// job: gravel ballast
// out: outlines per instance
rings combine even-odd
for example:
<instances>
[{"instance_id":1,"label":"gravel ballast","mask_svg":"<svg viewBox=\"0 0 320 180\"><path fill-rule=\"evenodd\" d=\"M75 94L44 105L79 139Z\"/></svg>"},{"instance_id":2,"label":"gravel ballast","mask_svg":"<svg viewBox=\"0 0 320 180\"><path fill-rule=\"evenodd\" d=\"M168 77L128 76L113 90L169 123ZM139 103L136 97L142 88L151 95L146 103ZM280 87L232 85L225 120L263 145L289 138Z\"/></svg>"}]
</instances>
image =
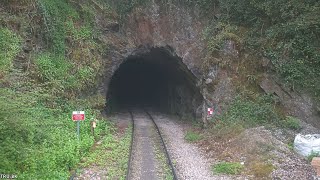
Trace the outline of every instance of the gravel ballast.
<instances>
[{"instance_id":1,"label":"gravel ballast","mask_svg":"<svg viewBox=\"0 0 320 180\"><path fill-rule=\"evenodd\" d=\"M183 127L174 121L171 120L168 116L161 114L156 113L152 113L153 116L162 133L166 140L166 144L171 157L175 163L176 172L177 172L179 179L190 180L198 180L217 179L212 174L210 168L210 164L207 160L202 154L199 148L192 144L188 143L184 140L184 134Z\"/></svg>"}]
</instances>

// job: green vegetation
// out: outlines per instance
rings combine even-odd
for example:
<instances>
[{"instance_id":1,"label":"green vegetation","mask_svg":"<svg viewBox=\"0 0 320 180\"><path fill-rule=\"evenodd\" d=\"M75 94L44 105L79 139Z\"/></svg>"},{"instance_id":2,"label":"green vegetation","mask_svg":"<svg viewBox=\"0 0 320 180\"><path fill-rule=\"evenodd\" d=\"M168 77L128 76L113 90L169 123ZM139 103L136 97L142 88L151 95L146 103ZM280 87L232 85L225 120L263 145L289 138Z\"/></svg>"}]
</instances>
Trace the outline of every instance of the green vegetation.
<instances>
[{"instance_id":1,"label":"green vegetation","mask_svg":"<svg viewBox=\"0 0 320 180\"><path fill-rule=\"evenodd\" d=\"M6 28L0 28L0 72L0 76L1 78L1 73L5 73L6 72L12 68L12 64L13 60L20 50L21 43L21 39L19 36L8 29Z\"/></svg>"},{"instance_id":2,"label":"green vegetation","mask_svg":"<svg viewBox=\"0 0 320 180\"><path fill-rule=\"evenodd\" d=\"M316 0L301 1L297 0L290 1L286 0L255 1L251 0L245 1L231 0L211 1L205 0L196 1L197 4L205 5L210 2L214 3L209 10L205 11L206 15L212 13L215 7L219 7L221 13L218 19L212 20L212 24L206 32L210 32L209 36L205 36L208 41L210 53L213 57L217 55L217 48L221 39L229 40L233 40L237 43L242 42L239 44L241 52L251 53L257 56L256 63L260 63L261 56L269 58L273 65L273 69L281 75L284 81L289 86L293 89L304 90L308 90L312 95L320 100L320 83L319 79L320 71L318 71L320 64L320 52L319 48L320 44L318 40L320 36L320 2Z\"/></svg>"},{"instance_id":3,"label":"green vegetation","mask_svg":"<svg viewBox=\"0 0 320 180\"><path fill-rule=\"evenodd\" d=\"M44 16L45 24L45 25L47 29L49 45L51 45L52 49L56 54L63 55L65 54L66 46L65 40L66 38L66 31L65 24L69 18L70 21L78 20L80 18L78 13L77 12L67 1L63 0L52 1L48 0L38 0L38 3L41 9Z\"/></svg>"},{"instance_id":4,"label":"green vegetation","mask_svg":"<svg viewBox=\"0 0 320 180\"><path fill-rule=\"evenodd\" d=\"M285 120L284 121L284 127L286 127L293 130L300 130L301 128L301 127L300 123L298 119L290 116L287 116Z\"/></svg>"},{"instance_id":5,"label":"green vegetation","mask_svg":"<svg viewBox=\"0 0 320 180\"><path fill-rule=\"evenodd\" d=\"M89 154L86 161L80 164L81 167L85 167L89 166L93 164L100 167L105 168L106 164L108 166L107 179L125 179L127 169L127 165L129 156L129 149L131 141L131 127L129 127L123 135L115 135L116 130L112 124L108 123L105 134L107 134L101 139L101 144L96 146Z\"/></svg>"},{"instance_id":6,"label":"green vegetation","mask_svg":"<svg viewBox=\"0 0 320 180\"><path fill-rule=\"evenodd\" d=\"M294 141L292 141L294 140L290 141L287 145L287 146L292 152L294 149Z\"/></svg>"},{"instance_id":7,"label":"green vegetation","mask_svg":"<svg viewBox=\"0 0 320 180\"><path fill-rule=\"evenodd\" d=\"M41 10L44 17L47 34L48 45L50 45L51 49L54 53L54 54L64 56L68 47L66 40L70 38L76 41L89 40L93 38L93 32L94 12L91 7L86 3L79 5L81 8L77 10L72 6L71 2L64 0L58 0L54 1L46 0L37 0L39 6Z\"/></svg>"},{"instance_id":8,"label":"green vegetation","mask_svg":"<svg viewBox=\"0 0 320 180\"><path fill-rule=\"evenodd\" d=\"M238 95L233 101L226 112L221 115L211 120L214 121L218 121L219 125L234 124L232 123L241 124L244 128L253 127L260 125L275 124L279 123L280 119L279 115L275 112L275 108L273 105L273 101L272 96L267 95L261 96L257 96L256 99L250 99L249 97L245 97L240 95Z\"/></svg>"},{"instance_id":9,"label":"green vegetation","mask_svg":"<svg viewBox=\"0 0 320 180\"><path fill-rule=\"evenodd\" d=\"M93 65L83 66L79 63L77 66L72 64L71 62L63 57L54 55L49 53L43 53L38 56L35 60L37 75L41 81L45 83L51 87L51 93L62 96L68 91L79 92L84 90L90 87L94 87L96 82L95 81L97 74L96 69Z\"/></svg>"},{"instance_id":10,"label":"green vegetation","mask_svg":"<svg viewBox=\"0 0 320 180\"><path fill-rule=\"evenodd\" d=\"M319 157L320 155L320 153L318 152L314 152L312 151L310 155L307 156L308 163L309 162L311 162L314 157Z\"/></svg>"},{"instance_id":11,"label":"green vegetation","mask_svg":"<svg viewBox=\"0 0 320 180\"><path fill-rule=\"evenodd\" d=\"M236 26L232 26L232 25L221 22L220 22L216 25L211 27L207 27L204 31L204 35L208 41L208 48L211 53L219 51L223 46L226 40L232 40L236 42L237 44L241 44L241 38L237 35L234 33L238 31L238 27ZM212 34L217 34L214 36L212 36Z\"/></svg>"},{"instance_id":12,"label":"green vegetation","mask_svg":"<svg viewBox=\"0 0 320 180\"><path fill-rule=\"evenodd\" d=\"M146 5L146 3L151 2L148 0L129 0L131 1L121 0L115 1L111 0L107 0L108 4L109 4L113 7L114 7L116 11L119 16L120 20L124 20L123 18L128 14L135 8L139 6Z\"/></svg>"},{"instance_id":13,"label":"green vegetation","mask_svg":"<svg viewBox=\"0 0 320 180\"><path fill-rule=\"evenodd\" d=\"M237 162L222 162L215 164L212 168L213 172L216 174L229 174L233 175L240 174L244 168L245 167L241 164Z\"/></svg>"},{"instance_id":14,"label":"green vegetation","mask_svg":"<svg viewBox=\"0 0 320 180\"><path fill-rule=\"evenodd\" d=\"M38 3L41 8L45 21L45 26L48 32L47 38L49 47L50 47L49 52L44 52L36 56L35 62L37 75L42 81L51 86L52 91L57 90L53 94L60 95L56 93L61 90L69 92L68 95L78 93L87 89L95 87L97 83L96 79L102 75L102 65L101 54L103 54L105 50L103 49L93 40L95 35L93 32L94 27L93 24L94 12L91 6L85 3L81 4L81 8L77 11L68 1L64 0L51 1L47 0L38 0ZM68 52L68 56L64 55Z\"/></svg>"},{"instance_id":15,"label":"green vegetation","mask_svg":"<svg viewBox=\"0 0 320 180\"><path fill-rule=\"evenodd\" d=\"M298 130L301 128L299 120L293 117L288 116L285 118L277 111L277 107L275 105L275 99L270 95L256 95L254 98L242 95L238 95L232 102L229 107L227 111L216 117L211 120L213 124L215 124L214 130L221 131L230 132L226 129L229 129L236 132L241 132L241 129L254 127L262 125L269 126L275 126L294 130Z\"/></svg>"},{"instance_id":16,"label":"green vegetation","mask_svg":"<svg viewBox=\"0 0 320 180\"><path fill-rule=\"evenodd\" d=\"M86 116L87 120L81 123L81 141L77 141L76 132L76 127L75 123L71 121L71 111L80 108L70 104L68 109L51 108L44 106L40 100L48 95L41 92L40 88L32 92L18 92L8 89L1 89L0 106L0 133L1 145L0 147L2 163L0 165L0 171L8 173L17 174L20 179L42 179L45 177L49 179L66 179L69 175L68 171L78 163L81 157L86 156L90 147L93 143L94 139L90 131L90 119L96 117L97 112L90 109L90 105L81 107L87 111ZM97 138L104 133L106 125L104 121L99 121L97 132Z\"/></svg>"},{"instance_id":17,"label":"green vegetation","mask_svg":"<svg viewBox=\"0 0 320 180\"><path fill-rule=\"evenodd\" d=\"M105 47L100 47L94 38L96 35L94 29L94 12L90 3L82 3L79 7L67 0L52 1L48 0L25 0L23 1L6 1L3 5L8 7L3 8L5 12L0 11L0 21L3 26L0 30L0 149L0 172L10 174L16 174L19 179L68 179L70 175L69 171L76 168L82 159L89 156L89 152L95 141L102 139L102 145L116 147L114 152L121 154L127 152L125 144L129 135L122 139L118 139L114 135L113 126L100 116L100 110L104 105L105 97L89 95L94 94L99 78L103 73L102 56L105 52ZM35 44L40 50L28 52L22 63L28 63L28 70L14 70L13 63L21 63L15 58L22 49L22 42L38 42L44 40L44 44ZM81 122L80 141L76 138L76 124L71 119L71 113L75 110L86 110L86 120ZM123 155L121 160L114 161L114 168L123 167L127 159ZM94 138L91 132L90 123L95 118L98 122ZM47 33L31 34L38 32L39 28L43 28ZM111 177L120 177L118 174L126 174L122 171ZM118 156L107 151L102 154ZM32 11L41 10L41 14ZM82 99L78 98L81 93ZM38 15L30 18L34 14ZM41 22L45 24L36 24Z\"/></svg>"},{"instance_id":18,"label":"green vegetation","mask_svg":"<svg viewBox=\"0 0 320 180\"><path fill-rule=\"evenodd\" d=\"M199 133L192 131L187 131L184 138L189 142L194 142L198 141L202 139L202 137Z\"/></svg>"}]
</instances>

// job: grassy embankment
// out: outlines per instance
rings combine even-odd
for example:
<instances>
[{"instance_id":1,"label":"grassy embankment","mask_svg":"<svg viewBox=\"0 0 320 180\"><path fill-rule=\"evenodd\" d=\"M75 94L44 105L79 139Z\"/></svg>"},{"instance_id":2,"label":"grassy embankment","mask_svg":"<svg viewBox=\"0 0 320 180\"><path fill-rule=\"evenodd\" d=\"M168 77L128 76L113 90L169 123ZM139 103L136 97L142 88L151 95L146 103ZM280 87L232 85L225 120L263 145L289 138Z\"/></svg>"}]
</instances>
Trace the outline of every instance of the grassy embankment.
<instances>
[{"instance_id":1,"label":"grassy embankment","mask_svg":"<svg viewBox=\"0 0 320 180\"><path fill-rule=\"evenodd\" d=\"M25 0L23 1L6 1L2 3L3 9L0 14L0 97L0 173L5 174L16 174L19 179L67 179L70 175L69 171L77 167L81 159L87 157L94 159L100 156L101 151L89 151L95 141L102 141L100 150L109 149L109 151L102 153L111 157L103 160L113 166L110 176L118 171L124 174L125 168L123 159L112 159L116 156L124 157L129 137L118 137L115 131L110 131L115 126L100 116L100 111L104 105L104 97L94 95L104 68L102 58L107 48L96 40L99 32L95 27L94 21L95 9L91 3L72 4L66 0ZM81 122L80 141L76 138L76 123L71 121L71 113L75 110L86 110L86 120ZM94 139L90 130L90 123L95 118L98 122ZM25 50L25 46L31 46L31 50Z\"/></svg>"}]
</instances>

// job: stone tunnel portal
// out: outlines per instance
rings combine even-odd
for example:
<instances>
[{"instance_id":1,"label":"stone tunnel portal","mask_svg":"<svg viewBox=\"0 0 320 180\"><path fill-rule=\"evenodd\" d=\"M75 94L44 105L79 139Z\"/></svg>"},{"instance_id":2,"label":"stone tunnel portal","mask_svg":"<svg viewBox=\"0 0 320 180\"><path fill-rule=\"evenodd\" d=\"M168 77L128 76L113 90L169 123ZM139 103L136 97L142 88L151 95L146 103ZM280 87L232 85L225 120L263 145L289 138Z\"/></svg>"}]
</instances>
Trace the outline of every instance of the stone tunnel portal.
<instances>
[{"instance_id":1,"label":"stone tunnel portal","mask_svg":"<svg viewBox=\"0 0 320 180\"><path fill-rule=\"evenodd\" d=\"M155 108L160 111L172 114L176 114L184 118L201 118L201 112L202 96L199 89L196 85L197 79L182 61L182 59L175 55L168 46L163 48L151 48L146 51L127 57L115 72L109 84L107 96L107 106L111 112L124 108L131 107L150 107Z\"/></svg>"}]
</instances>

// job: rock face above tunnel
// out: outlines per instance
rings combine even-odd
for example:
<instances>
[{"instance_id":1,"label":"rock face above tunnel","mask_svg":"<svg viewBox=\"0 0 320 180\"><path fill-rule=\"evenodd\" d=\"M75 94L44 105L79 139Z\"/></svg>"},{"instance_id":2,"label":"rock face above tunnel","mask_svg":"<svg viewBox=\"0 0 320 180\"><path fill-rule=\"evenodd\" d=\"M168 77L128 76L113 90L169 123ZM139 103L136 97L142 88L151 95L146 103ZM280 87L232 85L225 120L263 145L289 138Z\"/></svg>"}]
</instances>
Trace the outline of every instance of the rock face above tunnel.
<instances>
[{"instance_id":1,"label":"rock face above tunnel","mask_svg":"<svg viewBox=\"0 0 320 180\"><path fill-rule=\"evenodd\" d=\"M118 33L116 33L109 31L106 32L106 38L113 42L113 46L112 50L115 55L114 60L114 65L121 63L124 58L120 58L131 55L138 47L163 47L168 46L172 48L177 55L182 58L183 61L191 71L194 74L198 77L201 77L201 72L200 67L202 63L201 61L204 56L205 43L201 39L201 34L204 26L195 11L186 9L180 6L178 7L173 4L168 4L164 5L161 3L151 2L143 8L135 8L127 17L123 27L120 32L122 37L117 36ZM120 57L116 54L120 53Z\"/></svg>"},{"instance_id":2,"label":"rock face above tunnel","mask_svg":"<svg viewBox=\"0 0 320 180\"><path fill-rule=\"evenodd\" d=\"M194 74L199 77L202 73L199 69L202 57L204 57L203 50L205 49L204 43L201 39L201 34L204 26L198 18L197 12L185 9L181 6L169 5L164 6L160 3L153 3L144 9L136 9L129 17L128 23L126 25L126 34L135 45L135 46L144 45L160 47L168 45L173 48L178 56L182 58L183 61Z\"/></svg>"}]
</instances>

